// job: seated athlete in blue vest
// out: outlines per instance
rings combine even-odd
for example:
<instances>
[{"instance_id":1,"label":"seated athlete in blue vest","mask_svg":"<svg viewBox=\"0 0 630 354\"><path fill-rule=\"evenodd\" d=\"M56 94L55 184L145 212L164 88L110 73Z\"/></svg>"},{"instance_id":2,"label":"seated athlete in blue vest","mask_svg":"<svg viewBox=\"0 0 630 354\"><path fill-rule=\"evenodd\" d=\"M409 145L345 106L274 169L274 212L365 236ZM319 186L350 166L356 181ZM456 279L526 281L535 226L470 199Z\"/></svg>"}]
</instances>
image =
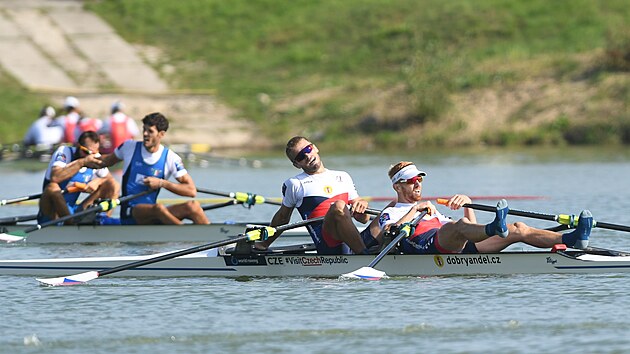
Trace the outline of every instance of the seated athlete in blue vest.
<instances>
[{"instance_id":1,"label":"seated athlete in blue vest","mask_svg":"<svg viewBox=\"0 0 630 354\"><path fill-rule=\"evenodd\" d=\"M122 187L123 195L129 195L136 194L149 189L155 192L131 200L121 204L121 224L182 224L182 219L189 219L198 224L209 224L209 221L200 205L197 201L189 201L175 205L165 206L157 203L158 194L161 188L165 188L171 192L181 196L196 197L196 187L192 178L184 167L182 160L176 153L162 145L161 141L169 127L169 123L165 116L160 113L150 113L142 119L143 127L143 141L139 142L131 140L127 140L115 149L113 153L103 157L101 166L109 166L124 160ZM178 183L168 181L172 175Z\"/></svg>"},{"instance_id":2,"label":"seated athlete in blue vest","mask_svg":"<svg viewBox=\"0 0 630 354\"><path fill-rule=\"evenodd\" d=\"M39 203L38 223L42 223L72 214L81 210L90 205L98 198L114 199L118 196L119 186L107 168L99 168L100 162L97 156L99 149L99 137L94 131L88 131L81 134L76 145L71 147L67 146L62 146L57 149L53 156L46 172L43 184L43 193ZM81 192L91 194L80 204L76 204ZM76 185L85 185L84 189L70 193L66 192ZM70 219L67 224L73 223ZM62 193L63 189L67 191Z\"/></svg>"}]
</instances>

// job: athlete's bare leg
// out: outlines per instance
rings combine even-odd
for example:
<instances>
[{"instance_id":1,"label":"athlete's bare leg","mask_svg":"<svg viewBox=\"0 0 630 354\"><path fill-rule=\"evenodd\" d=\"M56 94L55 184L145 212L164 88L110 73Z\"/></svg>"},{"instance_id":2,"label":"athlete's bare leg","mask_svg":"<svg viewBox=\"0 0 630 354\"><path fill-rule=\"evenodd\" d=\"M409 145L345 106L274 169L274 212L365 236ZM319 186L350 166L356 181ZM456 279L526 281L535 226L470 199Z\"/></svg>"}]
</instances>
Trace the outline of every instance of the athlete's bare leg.
<instances>
[{"instance_id":1,"label":"athlete's bare leg","mask_svg":"<svg viewBox=\"0 0 630 354\"><path fill-rule=\"evenodd\" d=\"M323 226L324 230L336 240L346 243L352 250L355 254L362 254L365 250L365 245L363 242L357 229L352 221L352 216L345 202L341 201L337 201L332 204L325 216Z\"/></svg>"},{"instance_id":2,"label":"athlete's bare leg","mask_svg":"<svg viewBox=\"0 0 630 354\"><path fill-rule=\"evenodd\" d=\"M183 222L178 218L171 213L166 206L159 204L138 204L133 206L132 215L135 220L137 224L164 224L168 225L177 224L182 224Z\"/></svg>"},{"instance_id":3,"label":"athlete's bare leg","mask_svg":"<svg viewBox=\"0 0 630 354\"><path fill-rule=\"evenodd\" d=\"M171 214L181 220L186 219L190 219L196 224L209 224L210 222L200 204L198 201L189 201L179 204L171 205L167 207Z\"/></svg>"}]
</instances>

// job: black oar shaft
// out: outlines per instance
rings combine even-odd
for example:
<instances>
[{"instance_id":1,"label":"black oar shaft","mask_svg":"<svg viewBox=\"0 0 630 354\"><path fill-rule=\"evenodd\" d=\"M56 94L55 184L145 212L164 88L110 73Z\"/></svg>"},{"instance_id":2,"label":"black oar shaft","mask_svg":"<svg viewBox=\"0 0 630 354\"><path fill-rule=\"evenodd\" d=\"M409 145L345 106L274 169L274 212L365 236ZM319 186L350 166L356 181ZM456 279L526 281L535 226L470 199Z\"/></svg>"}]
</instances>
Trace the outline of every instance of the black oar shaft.
<instances>
[{"instance_id":1,"label":"black oar shaft","mask_svg":"<svg viewBox=\"0 0 630 354\"><path fill-rule=\"evenodd\" d=\"M510 209L508 213L512 215L526 217L541 219L543 220L556 221L558 220L558 216L556 215L525 211L517 210ZM463 207L479 210L491 212L496 212L496 208L497 207L493 206L471 203L467 204L464 204Z\"/></svg>"},{"instance_id":2,"label":"black oar shaft","mask_svg":"<svg viewBox=\"0 0 630 354\"><path fill-rule=\"evenodd\" d=\"M231 198L235 197L233 193L228 193L214 190L203 188L201 188L197 187L197 192L208 194L210 194L222 196Z\"/></svg>"},{"instance_id":3,"label":"black oar shaft","mask_svg":"<svg viewBox=\"0 0 630 354\"><path fill-rule=\"evenodd\" d=\"M223 246L246 239L250 236L244 235L234 238L198 246L191 248L179 251L169 253L156 257L131 263L108 269L104 270L98 272L99 276L102 276L130 269L135 268L154 263L202 251Z\"/></svg>"},{"instance_id":4,"label":"black oar shaft","mask_svg":"<svg viewBox=\"0 0 630 354\"><path fill-rule=\"evenodd\" d=\"M613 230L619 231L630 232L630 228L629 226L614 224L603 222L595 221L595 227Z\"/></svg>"},{"instance_id":5,"label":"black oar shaft","mask_svg":"<svg viewBox=\"0 0 630 354\"><path fill-rule=\"evenodd\" d=\"M221 203L216 204L202 205L201 208L205 211L220 208L237 204L242 204L242 202L239 202L234 199Z\"/></svg>"},{"instance_id":6,"label":"black oar shaft","mask_svg":"<svg viewBox=\"0 0 630 354\"><path fill-rule=\"evenodd\" d=\"M7 200L0 200L0 206L8 204L11 204L34 199L38 199L42 197L43 193L36 194L20 197ZM68 193L72 193L76 192L81 191L85 188L85 183L76 182L75 185L69 187L61 191L62 194ZM78 188L78 185L80 185L83 187Z\"/></svg>"},{"instance_id":7,"label":"black oar shaft","mask_svg":"<svg viewBox=\"0 0 630 354\"><path fill-rule=\"evenodd\" d=\"M36 199L40 198L42 195L42 193L37 193L39 194L34 194L32 195L15 198L11 199L1 200L0 202L0 206L10 204Z\"/></svg>"},{"instance_id":8,"label":"black oar shaft","mask_svg":"<svg viewBox=\"0 0 630 354\"><path fill-rule=\"evenodd\" d=\"M175 258L182 256L207 250L235 243L239 241L248 239L251 236L245 235L241 235L241 236L194 247L161 255L160 256L123 265L108 269L98 271L99 276L102 276L130 269L135 268L154 263ZM322 221L325 217L318 217L276 227L276 231L279 232L294 228L300 227L315 222Z\"/></svg>"},{"instance_id":9,"label":"black oar shaft","mask_svg":"<svg viewBox=\"0 0 630 354\"><path fill-rule=\"evenodd\" d=\"M508 213L512 215L539 219L551 221L558 221L562 219L560 215L547 214L535 212L531 212L518 210L514 210L510 209ZM630 227L628 226L597 221L594 222L594 227L613 230L619 231L630 232ZM491 206L472 203L470 204L464 204L463 207L492 212L496 211L496 207Z\"/></svg>"},{"instance_id":10,"label":"black oar shaft","mask_svg":"<svg viewBox=\"0 0 630 354\"><path fill-rule=\"evenodd\" d=\"M11 217L7 217L0 219L0 225L4 225L15 224L19 222L28 221L29 221L37 219L37 214L30 214L32 215L17 216Z\"/></svg>"},{"instance_id":11,"label":"black oar shaft","mask_svg":"<svg viewBox=\"0 0 630 354\"><path fill-rule=\"evenodd\" d=\"M257 203L256 200L256 194L240 192L230 192L230 193L204 188L197 188L197 192L202 193L234 198L241 202L253 205ZM268 199L261 196L257 196L263 198L265 204L277 205L279 206L283 203L269 200ZM246 199L250 199L247 197L251 197L251 201Z\"/></svg>"}]
</instances>

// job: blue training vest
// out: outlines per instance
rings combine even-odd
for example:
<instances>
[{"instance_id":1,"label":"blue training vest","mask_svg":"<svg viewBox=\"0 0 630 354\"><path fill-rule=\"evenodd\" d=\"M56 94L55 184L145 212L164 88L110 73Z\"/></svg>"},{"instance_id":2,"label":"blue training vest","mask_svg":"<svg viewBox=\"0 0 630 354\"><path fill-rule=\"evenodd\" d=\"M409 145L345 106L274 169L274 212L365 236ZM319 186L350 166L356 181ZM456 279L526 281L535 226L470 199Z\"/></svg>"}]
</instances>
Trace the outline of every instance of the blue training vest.
<instances>
[{"instance_id":1,"label":"blue training vest","mask_svg":"<svg viewBox=\"0 0 630 354\"><path fill-rule=\"evenodd\" d=\"M82 167L78 172L69 179L59 184L61 189L64 190L68 184L72 182L87 183L91 181L94 173L94 169L85 167ZM76 192L74 193L64 193L63 197L71 211L73 210L79 197L82 192ZM70 147L71 151L72 160L71 162L77 160L77 151L76 147ZM48 179L44 179L43 186L43 191L51 181Z\"/></svg>"},{"instance_id":2,"label":"blue training vest","mask_svg":"<svg viewBox=\"0 0 630 354\"><path fill-rule=\"evenodd\" d=\"M124 174L122 180L122 189L125 196L139 193L149 189L143 182L144 177L149 177L164 178L165 174L164 168L165 168L168 150L165 146L163 152L156 164L150 165L144 162L141 150L143 146L142 142L137 142L132 159L127 170ZM157 200L160 189L156 191L140 197L135 198L129 201L121 203L120 215L121 219L132 219L131 211L131 207L138 204L155 204Z\"/></svg>"}]
</instances>

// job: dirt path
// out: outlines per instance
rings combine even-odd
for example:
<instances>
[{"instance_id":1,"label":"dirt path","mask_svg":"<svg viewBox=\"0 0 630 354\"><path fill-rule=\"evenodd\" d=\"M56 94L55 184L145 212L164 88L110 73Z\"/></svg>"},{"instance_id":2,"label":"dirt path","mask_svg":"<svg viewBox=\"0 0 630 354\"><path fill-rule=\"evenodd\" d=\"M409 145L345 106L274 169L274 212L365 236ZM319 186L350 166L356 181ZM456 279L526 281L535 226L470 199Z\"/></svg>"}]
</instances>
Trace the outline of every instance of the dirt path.
<instances>
[{"instance_id":1,"label":"dirt path","mask_svg":"<svg viewBox=\"0 0 630 354\"><path fill-rule=\"evenodd\" d=\"M149 48L137 48L126 42L105 22L97 16L84 10L80 0L0 0L0 66L32 91L49 94L52 106L61 107L65 96L71 95L79 98L82 110L89 116L103 118L108 115L111 102L121 100L125 103L127 113L139 121L145 114L157 111L164 113L171 122L167 143L193 144L209 144L214 149L242 148L254 141L265 144L255 137L255 127L250 123L235 118L235 113L210 95L191 95L171 94L168 85L149 64L152 53ZM100 92L120 92L120 94L104 94Z\"/></svg>"}]
</instances>

